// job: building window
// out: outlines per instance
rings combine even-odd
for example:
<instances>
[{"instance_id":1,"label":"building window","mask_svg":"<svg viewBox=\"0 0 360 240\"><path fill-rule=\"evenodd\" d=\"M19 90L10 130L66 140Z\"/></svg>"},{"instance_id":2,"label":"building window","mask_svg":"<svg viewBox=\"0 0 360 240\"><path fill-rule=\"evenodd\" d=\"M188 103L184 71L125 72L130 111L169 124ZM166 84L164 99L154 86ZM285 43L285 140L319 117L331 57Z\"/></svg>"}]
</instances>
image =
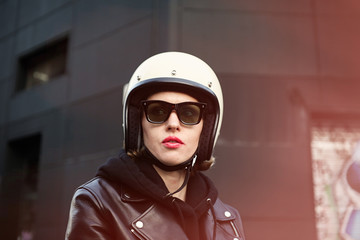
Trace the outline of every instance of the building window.
<instances>
[{"instance_id":1,"label":"building window","mask_svg":"<svg viewBox=\"0 0 360 240\"><path fill-rule=\"evenodd\" d=\"M19 71L16 88L17 91L20 91L28 89L38 85L44 84L66 73L67 54L68 42L68 38L65 38L49 44L34 51L24 56L19 59Z\"/></svg>"},{"instance_id":2,"label":"building window","mask_svg":"<svg viewBox=\"0 0 360 240\"><path fill-rule=\"evenodd\" d=\"M2 214L0 216L0 222L4 230L0 234L0 239L34 239L34 227L36 214L35 209L35 204L37 200L38 172L41 147L41 135L39 134L34 135L8 142L8 153L6 161L5 172L1 186L1 190L0 209Z\"/></svg>"},{"instance_id":3,"label":"building window","mask_svg":"<svg viewBox=\"0 0 360 240\"><path fill-rule=\"evenodd\" d=\"M312 156L315 208L318 238L320 240L351 240L360 239L360 139L360 129L359 122L354 120L352 124L337 121L332 123L331 120L313 126L312 133Z\"/></svg>"}]
</instances>

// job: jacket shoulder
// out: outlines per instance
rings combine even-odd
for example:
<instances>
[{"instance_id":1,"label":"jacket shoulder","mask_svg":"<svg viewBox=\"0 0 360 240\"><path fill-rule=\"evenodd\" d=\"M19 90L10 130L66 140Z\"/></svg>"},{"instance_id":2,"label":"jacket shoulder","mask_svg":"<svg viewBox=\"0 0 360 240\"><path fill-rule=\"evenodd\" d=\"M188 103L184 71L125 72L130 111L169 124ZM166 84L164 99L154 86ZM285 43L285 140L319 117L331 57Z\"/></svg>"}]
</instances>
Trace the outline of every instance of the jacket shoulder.
<instances>
[{"instance_id":1,"label":"jacket shoulder","mask_svg":"<svg viewBox=\"0 0 360 240\"><path fill-rule=\"evenodd\" d=\"M74 200L78 199L82 199L86 198L90 200L100 209L107 209L126 204L146 202L148 200L141 195L135 192L129 188L123 185L116 183L104 178L100 177L95 177L77 188L73 198Z\"/></svg>"},{"instance_id":2,"label":"jacket shoulder","mask_svg":"<svg viewBox=\"0 0 360 240\"><path fill-rule=\"evenodd\" d=\"M238 211L233 207L225 203L221 200L218 198L215 203L214 206L215 214L217 219L226 221L229 220L233 220L238 217L240 217L240 215Z\"/></svg>"},{"instance_id":3,"label":"jacket shoulder","mask_svg":"<svg viewBox=\"0 0 360 240\"><path fill-rule=\"evenodd\" d=\"M223 226L230 225L225 223L230 223L231 229L238 238L244 240L245 238L242 222L241 217L237 209L225 203L221 200L218 198L215 203L214 206L214 210L217 221ZM227 230L230 231L230 229Z\"/></svg>"},{"instance_id":4,"label":"jacket shoulder","mask_svg":"<svg viewBox=\"0 0 360 240\"><path fill-rule=\"evenodd\" d=\"M96 177L90 180L77 188L73 196L71 205L73 210L79 210L75 212L80 212L86 215L87 212L92 212L88 210L90 209L99 213L100 215L105 216L110 213L108 208L109 202L114 197L118 199L117 195L119 194L119 187L104 179Z\"/></svg>"},{"instance_id":5,"label":"jacket shoulder","mask_svg":"<svg viewBox=\"0 0 360 240\"><path fill-rule=\"evenodd\" d=\"M103 202L101 199L102 191L98 179L92 179L86 183L79 187L78 187L73 196L70 209L68 224L65 239L69 240L76 239L108 239L110 230L108 229L108 225L103 223L107 222L109 214L105 207Z\"/></svg>"},{"instance_id":6,"label":"jacket shoulder","mask_svg":"<svg viewBox=\"0 0 360 240\"><path fill-rule=\"evenodd\" d=\"M133 198L134 195L126 192L123 186L101 177L96 177L78 187L73 197L71 205L67 230L66 239L105 239L133 239L134 234L130 231L129 227L133 220L141 214L144 210L148 208L148 203L138 203L139 198ZM137 204L134 204L130 201L135 201Z\"/></svg>"}]
</instances>

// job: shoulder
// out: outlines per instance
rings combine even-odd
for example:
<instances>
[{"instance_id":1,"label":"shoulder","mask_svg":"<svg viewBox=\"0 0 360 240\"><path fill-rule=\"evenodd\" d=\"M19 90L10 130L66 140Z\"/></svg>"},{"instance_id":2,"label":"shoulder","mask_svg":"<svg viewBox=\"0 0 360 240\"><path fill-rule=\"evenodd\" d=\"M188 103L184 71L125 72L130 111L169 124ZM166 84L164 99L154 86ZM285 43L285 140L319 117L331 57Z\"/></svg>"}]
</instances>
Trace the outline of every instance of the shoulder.
<instances>
[{"instance_id":1,"label":"shoulder","mask_svg":"<svg viewBox=\"0 0 360 240\"><path fill-rule=\"evenodd\" d=\"M109 200L111 195L115 196L118 191L116 186L110 182L104 179L96 177L90 180L77 188L73 196L72 203L72 207L76 209L80 208L84 208L88 209L90 207L97 209L104 209L104 203L108 198Z\"/></svg>"},{"instance_id":2,"label":"shoulder","mask_svg":"<svg viewBox=\"0 0 360 240\"><path fill-rule=\"evenodd\" d=\"M96 204L98 208L103 208L110 205L111 206L118 205L122 203L130 203L145 202L148 200L140 194L134 191L130 188L126 186L112 181L102 177L95 177L82 185L78 187L74 195L73 200L80 200L87 199Z\"/></svg>"},{"instance_id":3,"label":"shoulder","mask_svg":"<svg viewBox=\"0 0 360 240\"><path fill-rule=\"evenodd\" d=\"M97 199L102 198L106 195L111 194L116 194L120 193L120 191L121 187L116 185L116 184L106 179L99 177L95 177L77 188L74 196L87 196L92 197Z\"/></svg>"},{"instance_id":4,"label":"shoulder","mask_svg":"<svg viewBox=\"0 0 360 240\"><path fill-rule=\"evenodd\" d=\"M225 203L221 200L218 197L214 205L214 208L217 219L230 220L237 218L240 218L240 215L236 208L233 207Z\"/></svg>"},{"instance_id":5,"label":"shoulder","mask_svg":"<svg viewBox=\"0 0 360 240\"><path fill-rule=\"evenodd\" d=\"M133 194L120 184L101 177L96 177L77 188L73 197L70 210L67 231L67 239L132 239L133 234L127 226L131 226L132 221L141 215L148 207L149 202L145 200L143 204L139 203L140 198Z\"/></svg>"},{"instance_id":6,"label":"shoulder","mask_svg":"<svg viewBox=\"0 0 360 240\"><path fill-rule=\"evenodd\" d=\"M225 203L221 200L218 197L214 205L214 209L217 221L225 223L230 221L232 229L235 232L236 236L242 237L239 239L245 239L243 227L241 217L237 209Z\"/></svg>"},{"instance_id":7,"label":"shoulder","mask_svg":"<svg viewBox=\"0 0 360 240\"><path fill-rule=\"evenodd\" d=\"M124 221L127 223L130 217L137 216L142 213L144 208L146 209L149 205L149 200L146 199L133 192L123 185L111 181L101 177L96 177L77 188L73 197L71 205L71 214L76 214L85 218L85 217L92 218L93 215L105 219L110 222L120 222Z\"/></svg>"},{"instance_id":8,"label":"shoulder","mask_svg":"<svg viewBox=\"0 0 360 240\"><path fill-rule=\"evenodd\" d=\"M100 195L105 191L112 191L110 190L119 191L120 189L120 187L116 184L104 178L100 177L95 177L77 188L76 192L88 192L92 194L99 195Z\"/></svg>"}]
</instances>

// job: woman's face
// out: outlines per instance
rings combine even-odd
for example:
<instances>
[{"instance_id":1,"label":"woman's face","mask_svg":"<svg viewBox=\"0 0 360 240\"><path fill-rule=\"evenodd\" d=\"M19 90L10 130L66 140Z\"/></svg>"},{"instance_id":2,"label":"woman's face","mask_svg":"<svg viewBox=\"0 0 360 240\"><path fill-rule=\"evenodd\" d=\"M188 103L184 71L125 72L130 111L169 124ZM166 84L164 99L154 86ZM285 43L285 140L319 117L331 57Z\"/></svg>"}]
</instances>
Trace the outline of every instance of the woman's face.
<instances>
[{"instance_id":1,"label":"woman's face","mask_svg":"<svg viewBox=\"0 0 360 240\"><path fill-rule=\"evenodd\" d=\"M185 125L179 121L175 111L172 111L168 119L164 123L156 124L148 122L144 113L142 119L142 127L144 144L157 159L165 165L172 166L179 164L189 159L195 152L198 146L200 136L203 126L203 119L197 125ZM199 102L194 98L184 93L172 92L160 92L150 96L147 100L159 100L175 104L183 102Z\"/></svg>"}]
</instances>

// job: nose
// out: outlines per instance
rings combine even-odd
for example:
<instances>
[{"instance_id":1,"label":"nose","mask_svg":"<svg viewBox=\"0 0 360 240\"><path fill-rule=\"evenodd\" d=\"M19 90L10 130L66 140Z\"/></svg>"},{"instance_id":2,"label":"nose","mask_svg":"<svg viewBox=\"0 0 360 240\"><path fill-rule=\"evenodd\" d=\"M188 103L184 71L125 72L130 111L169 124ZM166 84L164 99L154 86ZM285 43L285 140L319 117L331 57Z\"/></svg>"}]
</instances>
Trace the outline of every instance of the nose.
<instances>
[{"instance_id":1,"label":"nose","mask_svg":"<svg viewBox=\"0 0 360 240\"><path fill-rule=\"evenodd\" d=\"M180 122L177 115L175 111L172 111L167 121L166 122L166 126L168 130L179 130L180 124Z\"/></svg>"}]
</instances>

